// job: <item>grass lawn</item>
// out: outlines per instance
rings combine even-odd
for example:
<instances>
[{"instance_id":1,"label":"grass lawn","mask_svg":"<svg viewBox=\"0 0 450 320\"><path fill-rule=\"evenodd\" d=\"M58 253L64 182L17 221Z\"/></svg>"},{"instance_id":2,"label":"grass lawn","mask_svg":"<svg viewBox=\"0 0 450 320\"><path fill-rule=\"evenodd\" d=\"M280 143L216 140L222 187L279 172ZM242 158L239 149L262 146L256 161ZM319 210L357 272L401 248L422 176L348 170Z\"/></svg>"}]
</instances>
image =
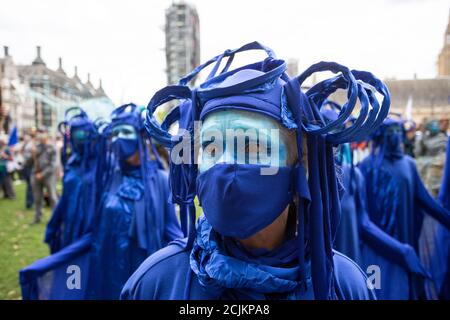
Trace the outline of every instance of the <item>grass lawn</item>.
<instances>
[{"instance_id":1,"label":"grass lawn","mask_svg":"<svg viewBox=\"0 0 450 320\"><path fill-rule=\"evenodd\" d=\"M18 273L20 269L49 254L48 246L43 243L45 227L50 215L50 211L47 207L44 211L43 222L37 225L30 225L34 217L34 210L25 210L25 183L15 185L17 196L16 200L10 200L0 199L0 299L21 299L21 293L18 278Z\"/></svg>"}]
</instances>

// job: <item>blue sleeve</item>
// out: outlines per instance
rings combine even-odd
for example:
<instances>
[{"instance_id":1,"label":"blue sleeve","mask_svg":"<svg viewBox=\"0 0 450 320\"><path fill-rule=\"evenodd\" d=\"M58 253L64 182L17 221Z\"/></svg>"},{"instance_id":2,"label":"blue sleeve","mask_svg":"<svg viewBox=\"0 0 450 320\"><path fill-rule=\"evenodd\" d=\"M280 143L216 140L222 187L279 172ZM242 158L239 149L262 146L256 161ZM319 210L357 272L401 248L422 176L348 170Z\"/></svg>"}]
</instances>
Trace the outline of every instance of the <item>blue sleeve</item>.
<instances>
[{"instance_id":1,"label":"blue sleeve","mask_svg":"<svg viewBox=\"0 0 450 320\"><path fill-rule=\"evenodd\" d=\"M367 202L364 178L359 170L355 167L355 177L358 191L357 200L358 201L360 232L363 240L376 252L387 259L392 261L411 272L426 275L426 271L421 264L419 259L415 251L410 245L402 243L387 234L370 220L367 210Z\"/></svg>"},{"instance_id":2,"label":"blue sleeve","mask_svg":"<svg viewBox=\"0 0 450 320\"><path fill-rule=\"evenodd\" d=\"M449 230L450 230L450 212L438 204L432 197L428 192L422 182L414 164L413 168L414 186L414 196L416 200L418 205L423 211L431 216L439 222Z\"/></svg>"},{"instance_id":3,"label":"blue sleeve","mask_svg":"<svg viewBox=\"0 0 450 320\"><path fill-rule=\"evenodd\" d=\"M170 245L156 252L146 259L126 282L122 290L120 297L121 300L161 300L182 299L186 282L187 268L191 268L188 261L189 254L184 253L183 249L186 239L175 241Z\"/></svg>"},{"instance_id":4,"label":"blue sleeve","mask_svg":"<svg viewBox=\"0 0 450 320\"><path fill-rule=\"evenodd\" d=\"M336 251L333 251L334 253L333 257L334 263L335 289L339 300L376 300L376 296L374 290L368 288L367 278L365 274L356 263L346 256Z\"/></svg>"}]
</instances>

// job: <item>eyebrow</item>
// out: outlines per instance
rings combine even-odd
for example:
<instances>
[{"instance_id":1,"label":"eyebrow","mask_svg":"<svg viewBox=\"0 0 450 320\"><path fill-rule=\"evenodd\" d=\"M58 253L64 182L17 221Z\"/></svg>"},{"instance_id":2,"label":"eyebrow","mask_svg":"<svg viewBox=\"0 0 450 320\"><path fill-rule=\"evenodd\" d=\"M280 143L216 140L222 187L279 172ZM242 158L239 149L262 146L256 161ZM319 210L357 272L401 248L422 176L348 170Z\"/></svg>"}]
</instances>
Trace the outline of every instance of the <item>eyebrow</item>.
<instances>
[{"instance_id":1,"label":"eyebrow","mask_svg":"<svg viewBox=\"0 0 450 320\"><path fill-rule=\"evenodd\" d=\"M222 125L221 121L217 120L210 120L212 123L207 122L207 124L203 124L201 128L201 131L202 135L204 134L206 130L216 130L221 131L222 127Z\"/></svg>"}]
</instances>

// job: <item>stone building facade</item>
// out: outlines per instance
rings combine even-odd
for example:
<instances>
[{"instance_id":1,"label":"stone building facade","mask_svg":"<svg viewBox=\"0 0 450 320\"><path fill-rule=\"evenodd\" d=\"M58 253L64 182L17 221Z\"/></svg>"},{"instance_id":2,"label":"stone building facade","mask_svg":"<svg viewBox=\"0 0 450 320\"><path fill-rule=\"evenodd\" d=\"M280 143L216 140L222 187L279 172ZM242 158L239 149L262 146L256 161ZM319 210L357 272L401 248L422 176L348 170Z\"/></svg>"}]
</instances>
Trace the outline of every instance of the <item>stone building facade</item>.
<instances>
[{"instance_id":1,"label":"stone building facade","mask_svg":"<svg viewBox=\"0 0 450 320\"><path fill-rule=\"evenodd\" d=\"M41 48L37 47L36 56L30 65L20 65L16 64L9 52L8 47L4 47L4 57L0 59L0 132L7 134L13 126L17 126L18 130L22 132L30 128L44 128L54 131L60 118L66 107L75 105L87 99L107 97L100 81L99 87L95 88L91 83L89 73L86 82L82 82L78 75L76 66L73 76L68 76L63 68L62 59L59 59L59 66L57 70L53 70L48 67L41 55Z\"/></svg>"}]
</instances>

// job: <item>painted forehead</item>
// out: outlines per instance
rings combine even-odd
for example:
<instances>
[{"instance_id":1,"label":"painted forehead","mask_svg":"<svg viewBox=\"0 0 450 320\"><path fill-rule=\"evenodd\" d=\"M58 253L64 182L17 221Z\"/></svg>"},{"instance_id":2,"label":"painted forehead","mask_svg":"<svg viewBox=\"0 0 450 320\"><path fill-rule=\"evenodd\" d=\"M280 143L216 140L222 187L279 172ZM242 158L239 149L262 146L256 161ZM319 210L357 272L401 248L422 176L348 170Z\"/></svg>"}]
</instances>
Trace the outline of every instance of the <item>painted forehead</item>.
<instances>
[{"instance_id":1,"label":"painted forehead","mask_svg":"<svg viewBox=\"0 0 450 320\"><path fill-rule=\"evenodd\" d=\"M267 116L258 113L241 110L220 110L207 115L203 122L201 131L204 132L211 130L242 129L279 129L280 127L275 120Z\"/></svg>"}]
</instances>

